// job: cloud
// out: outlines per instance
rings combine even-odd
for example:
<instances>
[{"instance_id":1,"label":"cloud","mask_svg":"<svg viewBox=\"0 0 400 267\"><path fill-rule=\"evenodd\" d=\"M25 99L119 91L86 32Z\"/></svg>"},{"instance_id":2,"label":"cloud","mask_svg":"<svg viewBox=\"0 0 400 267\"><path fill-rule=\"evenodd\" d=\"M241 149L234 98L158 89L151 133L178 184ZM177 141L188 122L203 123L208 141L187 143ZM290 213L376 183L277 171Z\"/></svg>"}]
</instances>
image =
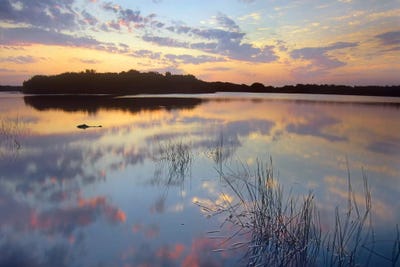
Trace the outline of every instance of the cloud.
<instances>
[{"instance_id":1,"label":"cloud","mask_svg":"<svg viewBox=\"0 0 400 267\"><path fill-rule=\"evenodd\" d=\"M138 10L134 11L130 9L121 9L120 12L120 17L125 23L129 23L131 22L136 23L140 23L144 21L144 18L143 18Z\"/></svg>"},{"instance_id":2,"label":"cloud","mask_svg":"<svg viewBox=\"0 0 400 267\"><path fill-rule=\"evenodd\" d=\"M136 28L143 28L147 25L154 26L160 28L164 26L164 24L153 19L157 16L154 14L150 14L146 16L141 15L141 10L134 10L127 8L126 9L117 4L110 2L106 2L101 5L104 10L109 11L117 15L117 18L111 22L106 24L111 24L112 28L119 30L120 26L124 26L131 30L131 27Z\"/></svg>"},{"instance_id":3,"label":"cloud","mask_svg":"<svg viewBox=\"0 0 400 267\"><path fill-rule=\"evenodd\" d=\"M16 72L16 70L5 68L0 68L0 72Z\"/></svg>"},{"instance_id":4,"label":"cloud","mask_svg":"<svg viewBox=\"0 0 400 267\"><path fill-rule=\"evenodd\" d=\"M235 23L235 21L230 18L222 13L218 13L217 17L216 18L217 22L223 27L225 27L231 30L235 30L238 31L240 30L239 26Z\"/></svg>"},{"instance_id":5,"label":"cloud","mask_svg":"<svg viewBox=\"0 0 400 267\"><path fill-rule=\"evenodd\" d=\"M212 68L207 68L204 70L213 72L216 71L227 71L232 70L232 68L226 67L210 67Z\"/></svg>"},{"instance_id":6,"label":"cloud","mask_svg":"<svg viewBox=\"0 0 400 267\"><path fill-rule=\"evenodd\" d=\"M122 9L120 5L114 4L111 2L106 2L102 4L102 8L107 11L111 11L115 13L119 13L117 12Z\"/></svg>"},{"instance_id":7,"label":"cloud","mask_svg":"<svg viewBox=\"0 0 400 267\"><path fill-rule=\"evenodd\" d=\"M157 44L162 46L177 47L189 48L189 43L180 41L169 37L161 37L155 36L145 35L141 38L145 41Z\"/></svg>"},{"instance_id":8,"label":"cloud","mask_svg":"<svg viewBox=\"0 0 400 267\"><path fill-rule=\"evenodd\" d=\"M119 22L113 20L113 21L108 22L106 25L111 28L115 30L120 30L121 28L121 26Z\"/></svg>"},{"instance_id":9,"label":"cloud","mask_svg":"<svg viewBox=\"0 0 400 267\"><path fill-rule=\"evenodd\" d=\"M400 31L394 31L392 32L388 32L376 35L375 37L379 39L383 45L399 45L400 43Z\"/></svg>"},{"instance_id":10,"label":"cloud","mask_svg":"<svg viewBox=\"0 0 400 267\"><path fill-rule=\"evenodd\" d=\"M288 51L287 45L285 41L281 40L277 40L275 41L277 46L278 46L279 51Z\"/></svg>"},{"instance_id":11,"label":"cloud","mask_svg":"<svg viewBox=\"0 0 400 267\"><path fill-rule=\"evenodd\" d=\"M390 48L386 51L395 51L400 50L400 31L389 31L391 32L386 32L375 36L380 42L381 45L389 47Z\"/></svg>"},{"instance_id":12,"label":"cloud","mask_svg":"<svg viewBox=\"0 0 400 267\"><path fill-rule=\"evenodd\" d=\"M135 57L143 57L152 59L157 60L161 59L161 53L159 52L154 52L150 50L142 49L143 50L139 50L133 51L130 55L130 56Z\"/></svg>"},{"instance_id":13,"label":"cloud","mask_svg":"<svg viewBox=\"0 0 400 267\"><path fill-rule=\"evenodd\" d=\"M256 46L244 40L246 34L242 32L235 20L220 12L213 18L217 26L213 28L193 27L175 23L172 26L157 20L157 14L143 15L140 10L133 10L111 2L96 3L103 12L110 13L107 21L100 21L100 16L95 16L86 9L81 10L77 7L73 7L75 0L48 0L40 1L36 6L32 1L24 0L16 4L8 0L3 0L4 4L0 5L1 21L17 24L15 28L2 28L2 34L0 38L0 44L11 45L25 45L34 43L48 45L83 47L115 53L128 53L130 49L121 47L115 44L102 42L86 35L75 35L66 31L77 32L89 29L96 31L102 31L106 32L115 31L138 29L144 30L136 32L142 40L162 46L186 48L219 55L233 59L254 62L271 62L279 59L274 51L274 46ZM205 62L211 62L222 61L222 57L200 56L196 57L181 55L170 59L177 63L184 63L199 64Z\"/></svg>"},{"instance_id":14,"label":"cloud","mask_svg":"<svg viewBox=\"0 0 400 267\"><path fill-rule=\"evenodd\" d=\"M292 71L293 75L298 79L311 79L315 80L317 76L318 77L322 77L328 73L332 69L341 67L346 65L346 62L338 60L338 59L328 54L329 52L334 50L341 49L349 48L358 46L358 43L344 42L339 42L323 47L307 47L290 51L290 56L295 59L311 62L308 65L295 68ZM285 45L281 48L285 49Z\"/></svg>"},{"instance_id":15,"label":"cloud","mask_svg":"<svg viewBox=\"0 0 400 267\"><path fill-rule=\"evenodd\" d=\"M221 62L225 61L225 59L220 57L209 56L205 55L198 56L194 56L186 54L180 55L168 54L164 57L171 61L176 63L191 64L199 64L209 62Z\"/></svg>"},{"instance_id":16,"label":"cloud","mask_svg":"<svg viewBox=\"0 0 400 267\"><path fill-rule=\"evenodd\" d=\"M223 14L219 14L216 18L219 25L223 27L222 29L218 28L204 29L196 28L192 28L190 32L200 37L211 40L215 40L236 41L241 41L245 35L245 33L241 32L239 28L235 22L231 19Z\"/></svg>"},{"instance_id":17,"label":"cloud","mask_svg":"<svg viewBox=\"0 0 400 267\"><path fill-rule=\"evenodd\" d=\"M125 53L129 52L129 48L125 45L101 42L89 36L76 36L50 30L46 30L38 28L0 28L2 34L0 37L0 45L8 45L21 46L35 44L53 45L57 46L80 47L89 48L97 50L104 51L111 53Z\"/></svg>"},{"instance_id":18,"label":"cloud","mask_svg":"<svg viewBox=\"0 0 400 267\"><path fill-rule=\"evenodd\" d=\"M204 52L218 54L233 59L254 62L271 62L277 60L278 58L274 51L274 46L267 46L257 47L250 43L245 43L244 38L246 34L240 30L240 28L235 21L222 13L219 13L215 18L218 28L196 28L185 25L177 25L165 27L165 29L178 35L183 35L198 39L203 39L203 41L191 42L186 42L180 41L171 37L160 37L147 35L143 36L143 40L164 46L189 48L199 50Z\"/></svg>"},{"instance_id":19,"label":"cloud","mask_svg":"<svg viewBox=\"0 0 400 267\"><path fill-rule=\"evenodd\" d=\"M205 39L213 41L213 42L194 43L192 47L208 52L215 53L227 56L233 59L255 62L271 62L278 59L273 50L273 46L256 47L249 43L244 43L243 40L246 34L242 32L237 24L232 19L221 13L219 13L216 18L217 23L223 28L221 29L194 29L190 32Z\"/></svg>"},{"instance_id":20,"label":"cloud","mask_svg":"<svg viewBox=\"0 0 400 267\"><path fill-rule=\"evenodd\" d=\"M21 0L17 2L13 2L9 0L2 0L0 6L0 16L1 20L9 23L18 24L24 23L32 26L50 29L75 29L77 26L77 21L78 15L71 7L74 1L75 0L43 0L39 1Z\"/></svg>"},{"instance_id":21,"label":"cloud","mask_svg":"<svg viewBox=\"0 0 400 267\"><path fill-rule=\"evenodd\" d=\"M101 61L94 59L81 59L77 58L76 60L80 61L81 63L90 64L97 64L101 63Z\"/></svg>"},{"instance_id":22,"label":"cloud","mask_svg":"<svg viewBox=\"0 0 400 267\"><path fill-rule=\"evenodd\" d=\"M83 15L83 20L82 18L81 23L86 24L93 26L97 24L98 23L98 19L89 13L85 10L84 9L81 13L82 17Z\"/></svg>"},{"instance_id":23,"label":"cloud","mask_svg":"<svg viewBox=\"0 0 400 267\"><path fill-rule=\"evenodd\" d=\"M20 56L12 57L0 58L0 62L6 62L18 64L25 64L34 63L39 61L39 59L28 55L29 56Z\"/></svg>"},{"instance_id":24,"label":"cloud","mask_svg":"<svg viewBox=\"0 0 400 267\"><path fill-rule=\"evenodd\" d=\"M109 31L111 29L119 30L122 25L129 29L133 28L143 28L145 24L151 22L154 27L162 27L162 23L158 22L154 22L155 15L151 14L147 16L142 16L140 11L127 8L123 8L119 5L111 2L97 3L103 10L114 13L115 17L111 21L107 21L100 22L97 16L93 15L86 10L81 10L77 7L74 8L75 0L43 0L39 1L23 0L15 2L8 0L2 0L0 6L0 21L19 25L23 24L26 27L32 27L49 30L68 30L75 31L81 29L85 30L85 26L99 26L91 29L96 30ZM98 1L91 1L95 3Z\"/></svg>"},{"instance_id":25,"label":"cloud","mask_svg":"<svg viewBox=\"0 0 400 267\"><path fill-rule=\"evenodd\" d=\"M294 59L298 59L311 61L312 65L320 68L327 69L335 68L340 67L346 65L346 63L339 60L331 56L327 55L328 52L334 50L354 47L358 46L358 43L342 42L339 42L323 47L307 47L299 49L293 50L291 51L290 56Z\"/></svg>"},{"instance_id":26,"label":"cloud","mask_svg":"<svg viewBox=\"0 0 400 267\"><path fill-rule=\"evenodd\" d=\"M69 46L82 47L90 47L95 48L102 43L90 37L79 37L61 33L59 32L37 28L26 28L20 27L18 28L1 28L2 34L0 37L0 44L7 45L28 45L34 43L38 44L53 45Z\"/></svg>"}]
</instances>

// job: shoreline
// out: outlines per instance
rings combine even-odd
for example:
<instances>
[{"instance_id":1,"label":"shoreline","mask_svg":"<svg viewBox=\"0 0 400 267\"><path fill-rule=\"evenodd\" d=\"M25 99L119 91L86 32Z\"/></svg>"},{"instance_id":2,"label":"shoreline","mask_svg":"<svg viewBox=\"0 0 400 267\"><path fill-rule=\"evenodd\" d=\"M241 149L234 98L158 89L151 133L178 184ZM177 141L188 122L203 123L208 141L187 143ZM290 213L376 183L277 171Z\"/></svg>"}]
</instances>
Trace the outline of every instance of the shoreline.
<instances>
[{"instance_id":1,"label":"shoreline","mask_svg":"<svg viewBox=\"0 0 400 267\"><path fill-rule=\"evenodd\" d=\"M111 95L115 96L138 95L199 94L236 93L288 94L321 95L354 96L391 97L400 97L400 85L388 86L356 86L325 84L305 84L287 85L278 87L270 86L266 86L262 83L256 82L250 85L218 81L214 82L208 82L198 79L194 76L189 74L181 75L175 75L168 72L164 75L156 72L141 72L134 70L117 73L76 72L64 73L56 75L37 75L24 82L22 86L0 85L0 92L11 91L16 92L20 92L26 95Z\"/></svg>"}]
</instances>

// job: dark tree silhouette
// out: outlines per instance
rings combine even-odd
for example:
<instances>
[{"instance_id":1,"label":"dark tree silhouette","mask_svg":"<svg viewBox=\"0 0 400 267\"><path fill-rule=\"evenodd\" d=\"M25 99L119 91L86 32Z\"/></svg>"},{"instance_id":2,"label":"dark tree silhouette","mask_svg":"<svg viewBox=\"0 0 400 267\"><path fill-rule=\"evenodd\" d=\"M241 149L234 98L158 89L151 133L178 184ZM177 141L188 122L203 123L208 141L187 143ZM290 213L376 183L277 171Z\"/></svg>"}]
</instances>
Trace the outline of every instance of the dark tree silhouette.
<instances>
[{"instance_id":1,"label":"dark tree silhouette","mask_svg":"<svg viewBox=\"0 0 400 267\"><path fill-rule=\"evenodd\" d=\"M166 72L165 75L155 72L140 72L136 70L131 70L118 73L96 73L96 70L88 70L79 73L71 72L48 76L40 75L35 76L23 83L23 92L30 94L108 94L112 95L157 94L186 93L190 94L201 93L228 92L286 93L319 94L367 95L378 96L400 96L400 86L361 86L327 85L305 84L289 85L281 87L264 86L262 83L256 82L250 86L243 84L242 85L226 82L206 82L198 79L194 76L189 74L183 75L176 75Z\"/></svg>"}]
</instances>

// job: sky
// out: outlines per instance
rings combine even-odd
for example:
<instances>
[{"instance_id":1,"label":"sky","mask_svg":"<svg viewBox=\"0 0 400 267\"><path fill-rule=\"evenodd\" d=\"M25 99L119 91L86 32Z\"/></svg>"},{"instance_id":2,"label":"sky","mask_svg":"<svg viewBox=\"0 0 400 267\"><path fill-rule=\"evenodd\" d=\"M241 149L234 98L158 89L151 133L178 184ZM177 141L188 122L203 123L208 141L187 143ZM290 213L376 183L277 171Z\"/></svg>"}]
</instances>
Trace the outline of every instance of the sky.
<instances>
[{"instance_id":1,"label":"sky","mask_svg":"<svg viewBox=\"0 0 400 267\"><path fill-rule=\"evenodd\" d=\"M175 74L192 74L205 81L225 81L249 84L256 82L275 86L302 83L360 85L400 85L400 0L292 0L135 0L131 1L125 0L0 0L0 85L17 85L37 74L54 74L91 69L101 72L119 72L134 69L141 71L171 72Z\"/></svg>"}]
</instances>

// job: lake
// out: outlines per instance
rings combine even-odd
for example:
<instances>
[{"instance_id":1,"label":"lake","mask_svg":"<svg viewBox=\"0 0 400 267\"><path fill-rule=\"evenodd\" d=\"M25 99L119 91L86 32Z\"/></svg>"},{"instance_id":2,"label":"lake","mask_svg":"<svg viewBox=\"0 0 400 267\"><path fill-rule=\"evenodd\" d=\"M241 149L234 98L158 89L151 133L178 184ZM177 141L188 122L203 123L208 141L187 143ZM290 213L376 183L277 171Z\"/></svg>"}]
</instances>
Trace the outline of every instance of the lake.
<instances>
[{"instance_id":1,"label":"lake","mask_svg":"<svg viewBox=\"0 0 400 267\"><path fill-rule=\"evenodd\" d=\"M370 220L365 221L364 230L370 237L358 247L362 263L369 254L371 263L390 267L400 216L400 98L387 98L354 96L253 94L176 95L158 96L130 96L113 98L108 96L27 96L18 93L0 93L0 266L240 266L248 264L248 243L252 235L250 231L236 231L241 224L231 218L250 222L251 218L241 218L233 208L252 199L242 201L239 197L249 191L247 186L257 175L257 170L273 169L274 183L281 185L283 200L291 197L300 204L310 192L313 196L322 231L332 233L338 218L346 214L350 200L352 213L364 213L366 195L371 194ZM77 128L81 124L102 127ZM316 265L324 265L319 259ZM364 192L366 182L369 189ZM243 184L240 179L248 179ZM349 180L351 188L349 199Z\"/></svg>"}]
</instances>

